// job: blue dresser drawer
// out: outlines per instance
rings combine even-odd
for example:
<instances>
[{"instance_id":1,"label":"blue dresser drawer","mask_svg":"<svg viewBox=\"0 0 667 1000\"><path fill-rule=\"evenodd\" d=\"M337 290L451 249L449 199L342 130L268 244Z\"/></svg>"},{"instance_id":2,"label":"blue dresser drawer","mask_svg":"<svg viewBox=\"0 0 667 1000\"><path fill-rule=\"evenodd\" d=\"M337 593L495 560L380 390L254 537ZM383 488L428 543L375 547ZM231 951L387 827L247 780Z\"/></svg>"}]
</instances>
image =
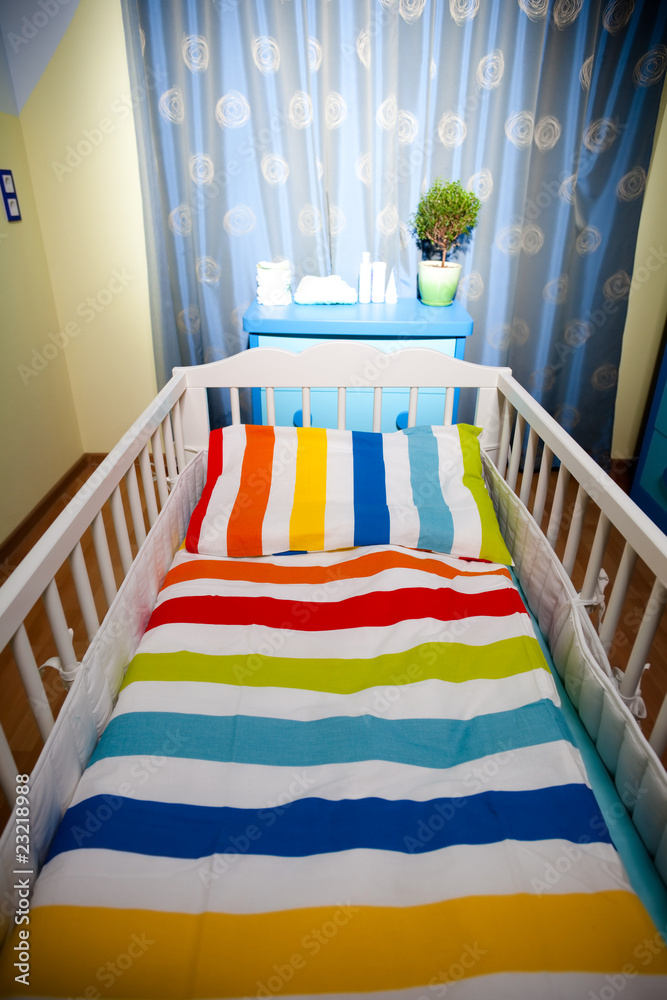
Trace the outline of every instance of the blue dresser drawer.
<instances>
[{"instance_id":1,"label":"blue dresser drawer","mask_svg":"<svg viewBox=\"0 0 667 1000\"><path fill-rule=\"evenodd\" d=\"M346 425L348 429L371 431L373 414L373 391L365 388L353 388L346 391ZM311 392L311 426L335 427L337 423L338 394L336 390L319 389ZM396 431L398 414L407 411L409 403L409 389L396 388L383 390L381 429L384 433ZM302 399L301 390L277 389L274 394L277 425L301 424ZM417 409L417 424L443 424L446 393L436 389L420 390ZM266 392L262 388L253 399L253 420L257 423L267 423Z\"/></svg>"},{"instance_id":2,"label":"blue dresser drawer","mask_svg":"<svg viewBox=\"0 0 667 1000\"><path fill-rule=\"evenodd\" d=\"M431 307L414 298L399 298L397 303L305 306L294 303L280 307L261 305L255 300L244 313L243 328L249 333L249 348L270 347L297 353L328 340L355 340L388 353L411 346L427 347L451 357L463 359L466 338L473 333L473 319L457 301L447 308ZM346 427L356 430L372 430L373 387L359 387L346 391ZM386 433L397 430L397 420L400 414L400 427L406 426L410 390L397 388L383 391L381 430ZM337 389L314 389L311 393L311 421L314 426L336 427L337 421ZM443 424L446 392L439 387L420 390L416 418L418 424ZM275 391L276 423L301 425L302 396L299 390L281 389ZM252 389L253 419L255 423L267 423L266 389ZM459 392L454 390L452 419L456 421Z\"/></svg>"},{"instance_id":3,"label":"blue dresser drawer","mask_svg":"<svg viewBox=\"0 0 667 1000\"><path fill-rule=\"evenodd\" d=\"M373 388L349 388L346 393L346 425L348 429L372 430ZM318 389L311 392L311 421L313 426L335 427L337 422L337 389ZM417 424L443 424L446 392L437 388L424 388L418 393ZM385 433L397 430L398 415L407 411L409 404L409 387L383 390L381 431ZM300 390L280 389L275 391L276 423L291 425L296 413L299 424L302 407L302 399ZM258 334L256 347L273 347L298 353L323 342L319 338L276 336ZM253 389L253 422L267 423L266 391ZM439 340L427 339L417 342L451 357L455 356L457 341L453 338ZM401 340L374 340L366 343L390 353L407 345ZM456 416L456 402L455 398L454 420Z\"/></svg>"}]
</instances>

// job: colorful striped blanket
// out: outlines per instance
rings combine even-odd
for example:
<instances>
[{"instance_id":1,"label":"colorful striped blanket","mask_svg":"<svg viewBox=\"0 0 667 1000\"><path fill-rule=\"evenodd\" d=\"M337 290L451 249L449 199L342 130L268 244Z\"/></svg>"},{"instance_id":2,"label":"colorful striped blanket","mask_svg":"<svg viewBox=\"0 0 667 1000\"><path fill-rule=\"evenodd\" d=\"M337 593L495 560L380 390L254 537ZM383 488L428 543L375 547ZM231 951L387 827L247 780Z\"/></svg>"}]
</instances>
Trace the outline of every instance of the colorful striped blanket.
<instances>
[{"instance_id":1,"label":"colorful striped blanket","mask_svg":"<svg viewBox=\"0 0 667 1000\"><path fill-rule=\"evenodd\" d=\"M118 703L50 849L30 907L30 984L15 983L14 933L0 960L0 996L171 999L187 998L324 997L409 1000L503 998L665 997L667 955L646 911L632 891L559 708L558 692L508 568L382 545L344 551L251 559L209 559L179 550L123 684Z\"/></svg>"}]
</instances>

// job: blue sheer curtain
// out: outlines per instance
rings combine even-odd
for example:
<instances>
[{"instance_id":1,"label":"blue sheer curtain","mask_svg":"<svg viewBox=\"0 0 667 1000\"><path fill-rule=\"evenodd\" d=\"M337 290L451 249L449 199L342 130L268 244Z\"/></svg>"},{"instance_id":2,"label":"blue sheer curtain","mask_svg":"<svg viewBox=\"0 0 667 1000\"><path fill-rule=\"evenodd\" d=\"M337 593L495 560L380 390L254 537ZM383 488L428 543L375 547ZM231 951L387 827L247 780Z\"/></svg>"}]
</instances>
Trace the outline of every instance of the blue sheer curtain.
<instances>
[{"instance_id":1,"label":"blue sheer curtain","mask_svg":"<svg viewBox=\"0 0 667 1000\"><path fill-rule=\"evenodd\" d=\"M458 297L475 319L475 331L466 348L469 361L512 366L516 376L601 463L608 459L619 361L641 207L667 59L667 8L650 0L448 0L184 0L166 5L156 0L123 0L144 195L157 376L166 379L173 365L215 360L246 348L241 316L254 297L256 265L261 259L290 259L295 276L336 273L355 286L363 249L395 270L400 296L415 296L418 253L408 225L422 190L438 176L471 186L482 200L479 224L465 253ZM647 260L637 281L654 266ZM226 421L224 402L215 419Z\"/></svg>"}]
</instances>

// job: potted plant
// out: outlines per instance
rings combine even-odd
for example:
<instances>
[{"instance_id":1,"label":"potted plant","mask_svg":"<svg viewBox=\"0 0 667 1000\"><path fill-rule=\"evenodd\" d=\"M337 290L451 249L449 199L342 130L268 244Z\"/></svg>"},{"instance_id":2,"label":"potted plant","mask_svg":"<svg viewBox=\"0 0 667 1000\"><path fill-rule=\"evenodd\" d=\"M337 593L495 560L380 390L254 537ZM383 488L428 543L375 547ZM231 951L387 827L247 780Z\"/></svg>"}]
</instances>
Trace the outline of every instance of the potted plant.
<instances>
[{"instance_id":1,"label":"potted plant","mask_svg":"<svg viewBox=\"0 0 667 1000\"><path fill-rule=\"evenodd\" d=\"M419 264L419 288L422 301L426 304L442 306L451 305L457 290L462 264L447 261L447 255L453 248L458 247L463 239L468 236L476 224L481 202L474 193L463 188L459 181L445 182L438 178L420 198L417 209L410 221L418 246L425 252L434 248L441 251L441 260L422 260Z\"/></svg>"}]
</instances>

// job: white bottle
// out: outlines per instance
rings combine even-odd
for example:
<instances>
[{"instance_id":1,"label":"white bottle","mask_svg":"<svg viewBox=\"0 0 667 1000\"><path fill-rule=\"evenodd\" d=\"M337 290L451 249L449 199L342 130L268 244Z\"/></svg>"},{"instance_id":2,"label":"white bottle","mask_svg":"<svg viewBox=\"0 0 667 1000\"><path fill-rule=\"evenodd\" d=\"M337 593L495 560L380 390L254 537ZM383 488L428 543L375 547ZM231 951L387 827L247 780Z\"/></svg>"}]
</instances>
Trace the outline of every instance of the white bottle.
<instances>
[{"instance_id":1,"label":"white bottle","mask_svg":"<svg viewBox=\"0 0 667 1000\"><path fill-rule=\"evenodd\" d=\"M371 291L371 301L374 303L383 303L385 298L385 285L386 263L381 261L373 261L372 266Z\"/></svg>"},{"instance_id":2,"label":"white bottle","mask_svg":"<svg viewBox=\"0 0 667 1000\"><path fill-rule=\"evenodd\" d=\"M385 293L385 304L397 304L397 291L394 270L392 267Z\"/></svg>"},{"instance_id":3,"label":"white bottle","mask_svg":"<svg viewBox=\"0 0 667 1000\"><path fill-rule=\"evenodd\" d=\"M372 271L371 267L370 252L363 252L359 275L359 288L358 299L359 303L370 303L371 299L371 277Z\"/></svg>"}]
</instances>

